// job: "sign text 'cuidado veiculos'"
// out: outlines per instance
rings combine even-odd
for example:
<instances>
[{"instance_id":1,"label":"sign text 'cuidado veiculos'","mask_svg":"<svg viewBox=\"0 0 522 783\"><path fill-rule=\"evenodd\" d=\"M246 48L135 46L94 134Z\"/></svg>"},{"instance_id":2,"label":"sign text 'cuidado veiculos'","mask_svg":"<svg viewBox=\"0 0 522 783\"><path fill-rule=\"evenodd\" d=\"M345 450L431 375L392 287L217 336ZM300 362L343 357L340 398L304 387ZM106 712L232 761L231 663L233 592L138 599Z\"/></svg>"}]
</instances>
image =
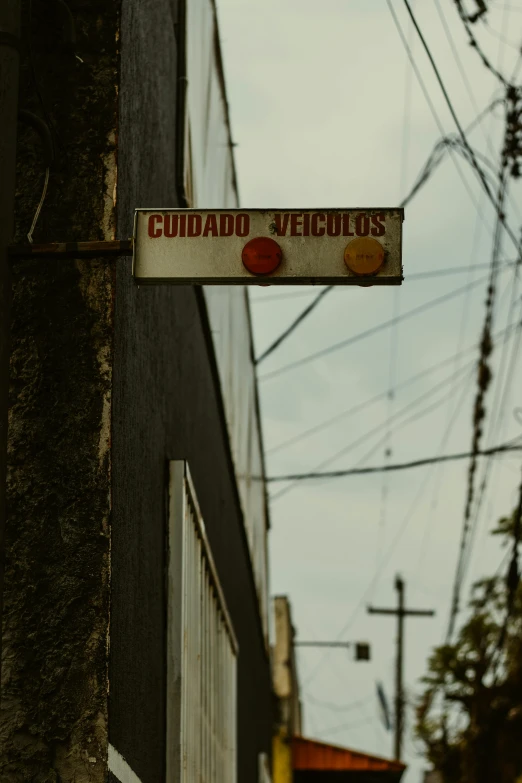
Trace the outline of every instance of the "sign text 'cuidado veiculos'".
<instances>
[{"instance_id":1,"label":"sign text 'cuidado veiculos'","mask_svg":"<svg viewBox=\"0 0 522 783\"><path fill-rule=\"evenodd\" d=\"M397 285L402 282L401 250L403 209L241 210L144 210L136 210L135 222L134 275L139 283L262 284L286 284L315 283L322 284Z\"/></svg>"}]
</instances>

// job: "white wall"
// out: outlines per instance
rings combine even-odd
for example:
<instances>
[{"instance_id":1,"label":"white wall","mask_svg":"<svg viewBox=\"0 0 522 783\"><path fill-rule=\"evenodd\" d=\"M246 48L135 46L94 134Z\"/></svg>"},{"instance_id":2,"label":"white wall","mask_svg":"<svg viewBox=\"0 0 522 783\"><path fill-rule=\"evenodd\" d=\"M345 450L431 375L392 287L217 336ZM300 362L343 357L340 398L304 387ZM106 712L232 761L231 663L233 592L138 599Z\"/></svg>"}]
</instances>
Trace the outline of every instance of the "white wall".
<instances>
[{"instance_id":1,"label":"white wall","mask_svg":"<svg viewBox=\"0 0 522 783\"><path fill-rule=\"evenodd\" d=\"M205 295L220 378L231 447L265 636L268 637L268 579L267 546L268 512L266 502L261 434L257 397L256 375L253 360L251 323L246 289L241 286L205 286ZM233 157L215 8L213 0L188 0L187 5L187 101L186 180L190 206L201 208L236 208L239 204Z\"/></svg>"}]
</instances>

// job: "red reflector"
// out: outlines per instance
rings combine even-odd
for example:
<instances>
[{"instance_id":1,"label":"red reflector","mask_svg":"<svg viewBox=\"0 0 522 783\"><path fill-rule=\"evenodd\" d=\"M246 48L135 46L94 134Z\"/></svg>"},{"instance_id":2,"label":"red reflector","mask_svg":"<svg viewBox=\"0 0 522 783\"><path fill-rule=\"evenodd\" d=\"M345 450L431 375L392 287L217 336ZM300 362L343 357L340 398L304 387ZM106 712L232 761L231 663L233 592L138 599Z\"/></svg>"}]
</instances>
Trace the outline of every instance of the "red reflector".
<instances>
[{"instance_id":1,"label":"red reflector","mask_svg":"<svg viewBox=\"0 0 522 783\"><path fill-rule=\"evenodd\" d=\"M282 250L276 241L268 237L258 237L249 241L244 247L242 251L242 261L247 270L253 274L260 275L264 275L269 274L275 271L281 262L282 258Z\"/></svg>"}]
</instances>

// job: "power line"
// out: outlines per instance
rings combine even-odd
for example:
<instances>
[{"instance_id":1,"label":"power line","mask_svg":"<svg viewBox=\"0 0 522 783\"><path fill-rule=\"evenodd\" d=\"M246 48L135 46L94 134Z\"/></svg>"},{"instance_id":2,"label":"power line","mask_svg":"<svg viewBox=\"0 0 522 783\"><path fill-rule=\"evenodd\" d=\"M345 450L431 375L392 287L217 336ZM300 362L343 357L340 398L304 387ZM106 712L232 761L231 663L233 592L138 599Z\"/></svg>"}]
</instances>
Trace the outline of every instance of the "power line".
<instances>
[{"instance_id":1,"label":"power line","mask_svg":"<svg viewBox=\"0 0 522 783\"><path fill-rule=\"evenodd\" d=\"M342 456L368 440L368 438L377 433L382 431L382 425L378 425L355 440L318 465L313 472L317 472ZM402 421L400 426L402 430L409 425L417 421L437 409L440 405L446 401L448 394L440 399L429 405ZM395 415L394 418L398 418L410 409L431 396L454 378L450 377L419 397ZM386 441L387 435L385 434L369 451L357 464L356 467L363 465ZM297 482L293 482L275 494L270 496L271 503L288 493ZM458 372L462 375L462 369Z\"/></svg>"},{"instance_id":2,"label":"power line","mask_svg":"<svg viewBox=\"0 0 522 783\"><path fill-rule=\"evenodd\" d=\"M508 357L507 344L503 347L498 375L499 381L492 406L492 414L490 418L487 439L490 444L493 435L504 431L503 423L507 397L513 381L516 358L520 348L521 333L518 331L516 339L513 343L511 355L508 365L504 385L503 383L505 365ZM464 556L461 578L461 588L470 567L471 558L485 496L492 471L491 465L487 463L484 469L478 497L475 502L473 517L470 527L469 540L467 551ZM508 320L509 320L515 303L516 285L512 285L512 295L509 309Z\"/></svg>"},{"instance_id":3,"label":"power line","mask_svg":"<svg viewBox=\"0 0 522 783\"><path fill-rule=\"evenodd\" d=\"M329 418L286 440L267 450L267 454L274 453L297 443L318 432L322 431L328 427L344 418L359 412L369 407L375 403L386 398L388 392L384 391L376 395ZM456 358L452 356L442 361L435 364L422 371L411 376L394 387L395 392L399 388L404 388L440 369L452 361ZM469 353L475 350L477 346L473 346L462 353L462 355Z\"/></svg>"},{"instance_id":4,"label":"power line","mask_svg":"<svg viewBox=\"0 0 522 783\"><path fill-rule=\"evenodd\" d=\"M332 285L323 289L315 298L297 317L283 333L275 340L271 344L255 361L256 364L259 364L281 345L311 312L318 306L320 302L328 293L332 291L333 287Z\"/></svg>"},{"instance_id":5,"label":"power line","mask_svg":"<svg viewBox=\"0 0 522 783\"><path fill-rule=\"evenodd\" d=\"M314 299L294 320L284 332L256 359L256 363L260 363L275 351L295 330L316 307L325 296L334 289L334 286L326 286ZM426 164L425 171L410 193L401 204L402 207L409 203L429 177L433 164L430 157L428 164ZM442 126L439 122L438 125L443 137L436 148L447 149L451 152L453 148L457 148L455 140L446 137ZM472 122L466 132L468 132L481 120L485 113L490 111L499 101L494 101L491 105ZM468 144L465 150L467 154L474 154ZM470 197L474 200L473 194L468 190ZM436 115L433 105L430 103L432 110ZM463 179L464 183L468 189L467 182ZM407 50L411 53L406 41ZM426 92L427 99L429 102L429 96ZM420 75L417 71L418 78L421 79ZM414 279L413 275L409 279ZM473 164L473 158L470 162ZM395 14L392 10L395 19Z\"/></svg>"},{"instance_id":6,"label":"power line","mask_svg":"<svg viewBox=\"0 0 522 783\"><path fill-rule=\"evenodd\" d=\"M490 263L464 265L439 269L429 270L422 272L404 275L404 281L409 282L440 277L462 274L473 271L488 269L490 268ZM310 291L298 291L284 294L276 294L258 297L250 299L251 303L256 304L262 304L277 301L286 301L310 296ZM345 286L334 286L334 292L339 293L346 293ZM513 266L518 262L514 261L508 261L504 263L509 266Z\"/></svg>"},{"instance_id":7,"label":"power line","mask_svg":"<svg viewBox=\"0 0 522 783\"><path fill-rule=\"evenodd\" d=\"M322 735L326 735L336 733L345 730L347 731L351 729L357 728L361 726L367 725L374 722L375 718L372 716L360 721L353 723L346 723L323 729L319 730Z\"/></svg>"},{"instance_id":8,"label":"power line","mask_svg":"<svg viewBox=\"0 0 522 783\"><path fill-rule=\"evenodd\" d=\"M485 317L482 333L477 376L477 389L473 412L473 428L471 457L469 466L466 498L459 553L454 581L447 635L448 642L452 637L459 608L460 596L465 575L467 562L473 539L473 531L476 526L476 519L471 519L475 485L475 475L478 463L476 455L479 451L482 438L483 424L486 413L485 400L491 382L492 374L489 362L494 345L491 334L493 322L499 257L501 245L501 216L507 188L507 158L502 154L498 199L499 208L494 237L491 264L491 270L487 292Z\"/></svg>"},{"instance_id":9,"label":"power line","mask_svg":"<svg viewBox=\"0 0 522 783\"><path fill-rule=\"evenodd\" d=\"M390 561L397 547L408 527L413 517L419 502L425 490L431 474L428 470L425 476L424 481L420 484L414 499L407 512L398 531L389 546L381 562L381 569L380 573L375 573L373 577L347 621L338 634L336 638L341 639L351 628L359 612L364 606L365 602L376 586ZM329 653L327 652L321 659L316 666L305 682L306 686L315 678L323 663L327 660Z\"/></svg>"},{"instance_id":10,"label":"power line","mask_svg":"<svg viewBox=\"0 0 522 783\"><path fill-rule=\"evenodd\" d=\"M488 277L484 277L457 289L455 289L446 294L435 298L402 314L395 319L393 318L379 324L356 334L348 338L299 359L261 376L259 380L267 380L278 376L285 372L308 363L316 359L330 354L357 342L397 323L404 321L465 293L483 283Z\"/></svg>"},{"instance_id":11,"label":"power line","mask_svg":"<svg viewBox=\"0 0 522 783\"><path fill-rule=\"evenodd\" d=\"M511 557L506 578L507 597L506 604L506 613L495 651L500 652L505 644L509 626L509 622L513 612L516 594L520 581L519 554L519 547L522 537L522 478L519 487L519 494L517 508L514 516L513 539Z\"/></svg>"},{"instance_id":12,"label":"power line","mask_svg":"<svg viewBox=\"0 0 522 783\"><path fill-rule=\"evenodd\" d=\"M320 303L323 298L336 287L332 285L329 285L320 291L313 300L269 346L256 360L256 364L260 363L274 352L296 329ZM430 157L424 171L410 193L401 203L401 207L406 206L414 197L429 178L435 164ZM439 154L439 159L437 163L441 161L440 151L455 148L460 151L458 142L451 138L444 138L437 144L435 149ZM415 279L412 275L410 279ZM486 164L490 163L486 160Z\"/></svg>"},{"instance_id":13,"label":"power line","mask_svg":"<svg viewBox=\"0 0 522 783\"><path fill-rule=\"evenodd\" d=\"M456 378L461 377L465 377L473 367L474 361L469 362L469 363L438 383L432 386L426 391L404 406L391 417L389 419L389 423L398 419L410 412L422 403L433 396L439 391L450 383ZM341 448L328 458L320 463L316 470L319 470L329 465L354 448L354 446L364 442L375 433L382 432L386 423L381 422L369 431L365 433L354 442ZM402 422L401 427L405 426L408 422L417 420L421 416L425 415L433 409L431 405L417 413ZM385 442L388 436L388 432L385 432L381 442ZM441 401L439 399L435 404L436 408L440 405Z\"/></svg>"},{"instance_id":14,"label":"power line","mask_svg":"<svg viewBox=\"0 0 522 783\"><path fill-rule=\"evenodd\" d=\"M484 65L504 86L508 86L508 83L504 76L500 73L499 69L494 67L484 53L470 27L470 21L463 6L462 0L455 0L459 15L463 23L467 33L470 44L477 52Z\"/></svg>"},{"instance_id":15,"label":"power line","mask_svg":"<svg viewBox=\"0 0 522 783\"><path fill-rule=\"evenodd\" d=\"M517 249L519 244L516 237L509 227L501 210L490 188L484 173L479 165L475 154L469 143L465 132L459 120L440 73L429 47L420 28L410 5L409 0L403 0L408 12L427 55L451 115L453 119L464 146L470 156L471 163L476 172L483 187L489 199L493 205L500 221ZM460 0L456 0L457 4L461 5Z\"/></svg>"},{"instance_id":16,"label":"power line","mask_svg":"<svg viewBox=\"0 0 522 783\"><path fill-rule=\"evenodd\" d=\"M375 573L372 579L363 593L356 606L347 621L341 629L336 638L341 639L351 628L359 612L364 606L365 602L375 588L391 559L398 545L405 533L410 523L413 518L418 505L424 493L432 472L427 470L423 481L419 486L413 501L405 515L401 525L398 530L381 561L380 567L380 571ZM327 651L322 657L311 673L305 681L305 686L309 684L315 678L321 667L330 655ZM441 447L444 442L446 435L445 433L441 441Z\"/></svg>"},{"instance_id":17,"label":"power line","mask_svg":"<svg viewBox=\"0 0 522 783\"><path fill-rule=\"evenodd\" d=\"M307 692L303 693L304 699L315 706L330 710L330 711L343 713L359 709L369 701L369 699L360 700L344 705L318 699Z\"/></svg>"},{"instance_id":18,"label":"power line","mask_svg":"<svg viewBox=\"0 0 522 783\"><path fill-rule=\"evenodd\" d=\"M320 470L343 454L364 442L374 434L382 429L378 426L357 439L339 452L326 460L322 461L313 471ZM450 397L455 395L453 388L449 395L428 406L402 422L401 428L405 427L431 412ZM460 368L458 371L438 385L414 400L410 407L413 407L424 400L449 382L453 381L457 374L461 374L462 370ZM433 366L425 371L421 372L404 382L404 386L428 374L434 370L452 361L453 356L443 362ZM510 339L512 331L516 328L520 331L520 324L512 324L496 336L503 335L504 340ZM289 492L294 484L291 484L269 498L272 503L279 499ZM384 438L378 442L358 464L357 466L362 464L377 451L384 441ZM359 411L366 406L366 402L363 403L342 413L354 413ZM384 393L367 402L374 402L376 399L384 397L387 393ZM404 408L403 410L396 414L396 418L405 412ZM472 349L468 349L465 353L475 350L474 346ZM329 420L326 424L330 424L333 420ZM444 440L439 448L442 449ZM474 364L473 360L470 365Z\"/></svg>"},{"instance_id":19,"label":"power line","mask_svg":"<svg viewBox=\"0 0 522 783\"><path fill-rule=\"evenodd\" d=\"M290 474L279 476L270 476L266 478L266 482L299 481L319 479L328 479L341 478L353 475L359 475L411 469L441 462L459 460L471 457L474 452L464 452L455 454L430 457L403 463L391 464L382 466L354 468L345 470L306 473ZM522 451L522 446L517 446L505 444L500 446L482 450L477 452L477 456L491 456L500 453L504 453L516 451Z\"/></svg>"},{"instance_id":20,"label":"power line","mask_svg":"<svg viewBox=\"0 0 522 783\"><path fill-rule=\"evenodd\" d=\"M428 91L416 63L399 21L392 4L391 0L386 0L395 25L412 66L419 84L442 137L446 137L446 133L437 113ZM454 163L460 178L470 198L480 215L482 220L484 219L479 207L467 181L464 176L457 159L453 154L452 148L449 147L450 154Z\"/></svg>"}]
</instances>

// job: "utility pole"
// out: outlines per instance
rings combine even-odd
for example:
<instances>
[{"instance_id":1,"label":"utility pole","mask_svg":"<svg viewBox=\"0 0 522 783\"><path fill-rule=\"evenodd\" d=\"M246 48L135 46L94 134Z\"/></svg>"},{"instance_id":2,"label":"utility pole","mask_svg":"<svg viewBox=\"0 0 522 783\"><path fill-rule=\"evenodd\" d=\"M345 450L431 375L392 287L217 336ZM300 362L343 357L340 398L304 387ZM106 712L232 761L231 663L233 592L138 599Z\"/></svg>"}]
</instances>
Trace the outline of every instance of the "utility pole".
<instances>
[{"instance_id":1,"label":"utility pole","mask_svg":"<svg viewBox=\"0 0 522 783\"><path fill-rule=\"evenodd\" d=\"M7 432L10 343L10 311L11 287L7 248L13 239L18 104L20 41L21 0L0 0L0 220L0 653L1 651L1 622L3 603L3 582L5 547L6 495Z\"/></svg>"},{"instance_id":2,"label":"utility pole","mask_svg":"<svg viewBox=\"0 0 522 783\"><path fill-rule=\"evenodd\" d=\"M395 747L394 752L396 760L401 761L404 724L404 708L403 675L404 657L403 653L404 643L404 620L406 616L423 617L431 617L435 615L435 610L405 609L405 584L401 576L396 576L395 586L398 596L398 605L397 609L368 607L368 613L375 614L396 616L398 624L396 670L395 722Z\"/></svg>"}]
</instances>

